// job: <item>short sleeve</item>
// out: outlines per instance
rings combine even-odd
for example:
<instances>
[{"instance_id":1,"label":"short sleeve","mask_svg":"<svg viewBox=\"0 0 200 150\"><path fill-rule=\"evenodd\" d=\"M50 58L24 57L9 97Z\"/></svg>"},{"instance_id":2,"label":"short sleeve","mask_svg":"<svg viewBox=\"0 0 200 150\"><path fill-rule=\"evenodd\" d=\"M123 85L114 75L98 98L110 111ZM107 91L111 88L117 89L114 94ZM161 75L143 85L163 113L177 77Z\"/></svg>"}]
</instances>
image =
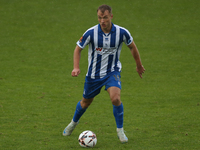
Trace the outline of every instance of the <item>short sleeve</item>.
<instances>
[{"instance_id":1,"label":"short sleeve","mask_svg":"<svg viewBox=\"0 0 200 150\"><path fill-rule=\"evenodd\" d=\"M89 30L90 31L86 31L83 35L77 42L76 44L81 48L84 49L86 45L88 45L90 43L91 35L91 31Z\"/></svg>"},{"instance_id":2,"label":"short sleeve","mask_svg":"<svg viewBox=\"0 0 200 150\"><path fill-rule=\"evenodd\" d=\"M133 41L133 38L130 33L127 29L124 29L123 37L123 41L124 41L126 45L130 45Z\"/></svg>"}]
</instances>

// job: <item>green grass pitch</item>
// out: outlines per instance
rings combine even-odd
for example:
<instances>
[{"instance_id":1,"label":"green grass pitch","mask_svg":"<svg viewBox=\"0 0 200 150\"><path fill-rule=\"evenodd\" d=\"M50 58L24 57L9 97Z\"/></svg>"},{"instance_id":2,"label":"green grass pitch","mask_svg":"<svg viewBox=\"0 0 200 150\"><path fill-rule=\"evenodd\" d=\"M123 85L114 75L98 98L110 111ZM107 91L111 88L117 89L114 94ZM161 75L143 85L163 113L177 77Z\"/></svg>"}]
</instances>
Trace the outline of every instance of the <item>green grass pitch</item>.
<instances>
[{"instance_id":1,"label":"green grass pitch","mask_svg":"<svg viewBox=\"0 0 200 150\"><path fill-rule=\"evenodd\" d=\"M0 7L0 130L0 150L35 150L39 149L46 150L71 150L84 149L79 146L77 138L83 130L91 130L96 133L98 141L94 149L111 150L200 150L200 144L200 20L200 0L194 0L98 0L94 1L84 0L80 1L74 0L0 0ZM124 44L121 55L122 69L122 91L121 96L124 106L124 128L130 141L126 144L121 144L116 135L116 127L112 111L112 106L107 93L103 89L80 120L79 124L70 137L62 137L62 131L72 119L76 104L82 97L84 79L87 68L87 48L83 50L80 64L81 72L80 76L76 78L71 77L71 72L73 68L73 52L77 41L89 27L98 24L96 12L97 7L102 4L112 5L114 17L112 22L128 29L131 33L138 48L146 71L141 80L138 75L135 68L135 63L128 48Z\"/></svg>"}]
</instances>

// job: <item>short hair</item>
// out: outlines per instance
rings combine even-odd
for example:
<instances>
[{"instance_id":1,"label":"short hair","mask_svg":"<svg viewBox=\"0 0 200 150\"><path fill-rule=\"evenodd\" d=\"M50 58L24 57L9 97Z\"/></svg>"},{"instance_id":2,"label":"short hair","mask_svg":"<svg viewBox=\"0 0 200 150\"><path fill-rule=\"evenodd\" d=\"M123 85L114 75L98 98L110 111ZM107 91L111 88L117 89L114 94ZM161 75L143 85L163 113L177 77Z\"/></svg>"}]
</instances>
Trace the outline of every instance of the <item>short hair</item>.
<instances>
[{"instance_id":1,"label":"short hair","mask_svg":"<svg viewBox=\"0 0 200 150\"><path fill-rule=\"evenodd\" d=\"M102 5L98 7L97 12L100 10L103 14L107 9L111 15L112 13L112 8L108 5L104 5L106 4Z\"/></svg>"}]
</instances>

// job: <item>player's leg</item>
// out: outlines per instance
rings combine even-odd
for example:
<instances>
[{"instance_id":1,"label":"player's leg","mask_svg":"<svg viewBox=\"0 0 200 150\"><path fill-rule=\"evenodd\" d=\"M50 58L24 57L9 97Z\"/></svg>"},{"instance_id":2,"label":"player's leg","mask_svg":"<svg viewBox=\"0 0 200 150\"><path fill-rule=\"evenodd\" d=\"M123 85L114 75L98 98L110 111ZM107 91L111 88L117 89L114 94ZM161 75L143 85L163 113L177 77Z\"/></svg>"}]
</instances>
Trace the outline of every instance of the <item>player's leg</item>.
<instances>
[{"instance_id":1,"label":"player's leg","mask_svg":"<svg viewBox=\"0 0 200 150\"><path fill-rule=\"evenodd\" d=\"M116 121L117 127L118 128L123 128L123 105L120 98L121 91L121 87L120 74L119 72L114 72L108 79L106 85L106 89L109 94L111 101L113 105L113 113Z\"/></svg>"},{"instance_id":2,"label":"player's leg","mask_svg":"<svg viewBox=\"0 0 200 150\"><path fill-rule=\"evenodd\" d=\"M72 120L64 130L63 132L63 136L67 136L71 135L71 134L75 128L78 123L78 122L80 118L84 113L89 106L92 102L94 98L87 99L83 98L82 99L82 100L77 103L75 112Z\"/></svg>"},{"instance_id":3,"label":"player's leg","mask_svg":"<svg viewBox=\"0 0 200 150\"><path fill-rule=\"evenodd\" d=\"M109 94L111 101L113 105L113 112L116 122L117 128L123 128L123 111L124 113L123 105L120 99L120 95L121 91L120 88L116 87L113 86L113 87L108 88L107 90Z\"/></svg>"},{"instance_id":4,"label":"player's leg","mask_svg":"<svg viewBox=\"0 0 200 150\"><path fill-rule=\"evenodd\" d=\"M113 112L115 119L117 127L117 134L119 138L122 143L128 142L128 139L125 134L123 128L123 118L124 110L123 105L120 99L120 92L121 92L120 88L116 87L111 87L107 89L108 92L110 96L111 101L113 105Z\"/></svg>"},{"instance_id":5,"label":"player's leg","mask_svg":"<svg viewBox=\"0 0 200 150\"><path fill-rule=\"evenodd\" d=\"M110 76L106 84L106 90L108 91L111 101L113 105L113 112L115 119L117 127L117 133L119 138L122 143L127 142L128 142L128 139L124 133L123 126L123 120L124 110L123 105L120 98L121 91L121 87L120 74L119 72L115 72L112 76Z\"/></svg>"},{"instance_id":6,"label":"player's leg","mask_svg":"<svg viewBox=\"0 0 200 150\"><path fill-rule=\"evenodd\" d=\"M92 102L95 96L99 94L101 89L102 85L97 82L91 82L87 81L87 78L86 81L84 85L84 89L83 96L82 100L77 103L75 112L72 120L68 126L64 129L63 134L64 136L69 135L71 135L72 132L78 123L79 120L89 106Z\"/></svg>"}]
</instances>

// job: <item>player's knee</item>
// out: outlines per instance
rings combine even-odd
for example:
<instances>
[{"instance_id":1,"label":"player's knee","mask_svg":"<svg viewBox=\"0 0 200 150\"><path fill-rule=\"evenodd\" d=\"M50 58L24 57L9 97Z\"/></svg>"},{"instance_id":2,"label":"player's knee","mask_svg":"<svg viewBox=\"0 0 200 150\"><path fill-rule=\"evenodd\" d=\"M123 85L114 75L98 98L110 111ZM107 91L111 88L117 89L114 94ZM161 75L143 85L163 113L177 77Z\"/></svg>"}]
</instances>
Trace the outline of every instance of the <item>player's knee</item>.
<instances>
[{"instance_id":1,"label":"player's knee","mask_svg":"<svg viewBox=\"0 0 200 150\"><path fill-rule=\"evenodd\" d=\"M119 106L121 103L120 96L118 95L114 95L116 96L111 97L112 104L116 106Z\"/></svg>"},{"instance_id":2,"label":"player's knee","mask_svg":"<svg viewBox=\"0 0 200 150\"><path fill-rule=\"evenodd\" d=\"M81 107L83 108L85 108L90 107L88 106L92 103L93 99L83 99L81 102Z\"/></svg>"}]
</instances>

